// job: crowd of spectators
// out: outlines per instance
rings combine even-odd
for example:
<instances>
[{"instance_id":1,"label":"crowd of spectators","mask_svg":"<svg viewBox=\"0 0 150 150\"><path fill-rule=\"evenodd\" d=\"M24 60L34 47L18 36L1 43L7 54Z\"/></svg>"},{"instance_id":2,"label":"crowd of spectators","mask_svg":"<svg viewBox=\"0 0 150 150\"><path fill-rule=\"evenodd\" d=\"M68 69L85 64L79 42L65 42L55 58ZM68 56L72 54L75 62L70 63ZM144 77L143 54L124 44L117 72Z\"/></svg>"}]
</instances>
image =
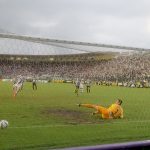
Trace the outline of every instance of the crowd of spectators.
<instances>
[{"instance_id":1,"label":"crowd of spectators","mask_svg":"<svg viewBox=\"0 0 150 150\"><path fill-rule=\"evenodd\" d=\"M117 57L110 60L93 61L71 62L52 62L40 61L33 62L23 61L1 60L0 61L0 70L2 74L3 78L13 78L18 75L22 75L28 77L34 77L41 78L45 77L51 79L56 78L69 79L73 79L77 78L82 79L89 79L97 81L97 80L102 81L120 81L118 82L127 81L131 81L149 80L150 76L150 56L145 54L131 54L133 55L121 56L121 55Z\"/></svg>"}]
</instances>

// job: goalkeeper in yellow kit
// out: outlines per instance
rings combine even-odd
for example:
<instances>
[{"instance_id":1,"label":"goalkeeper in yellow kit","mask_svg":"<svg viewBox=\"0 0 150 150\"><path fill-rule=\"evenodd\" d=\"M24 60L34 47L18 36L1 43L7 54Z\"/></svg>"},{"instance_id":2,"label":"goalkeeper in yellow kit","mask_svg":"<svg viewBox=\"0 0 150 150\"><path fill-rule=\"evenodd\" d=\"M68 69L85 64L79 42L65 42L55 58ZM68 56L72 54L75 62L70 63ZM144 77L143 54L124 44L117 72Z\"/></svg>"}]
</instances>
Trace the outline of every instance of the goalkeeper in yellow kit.
<instances>
[{"instance_id":1,"label":"goalkeeper in yellow kit","mask_svg":"<svg viewBox=\"0 0 150 150\"><path fill-rule=\"evenodd\" d=\"M82 107L93 108L97 110L93 113L93 115L97 114L101 114L103 119L112 119L123 118L123 108L121 107L122 101L121 99L117 99L115 103L110 106L111 107L106 108L99 105L87 104L78 104L79 107Z\"/></svg>"}]
</instances>

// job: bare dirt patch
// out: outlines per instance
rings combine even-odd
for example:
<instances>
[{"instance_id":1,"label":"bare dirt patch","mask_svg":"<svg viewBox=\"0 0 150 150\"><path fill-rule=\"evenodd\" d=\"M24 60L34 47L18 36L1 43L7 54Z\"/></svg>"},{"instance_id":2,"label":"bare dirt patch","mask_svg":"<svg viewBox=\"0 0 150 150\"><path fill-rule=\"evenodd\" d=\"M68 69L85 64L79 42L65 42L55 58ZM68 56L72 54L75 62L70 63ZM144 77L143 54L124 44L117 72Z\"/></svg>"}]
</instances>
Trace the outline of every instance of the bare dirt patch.
<instances>
[{"instance_id":1,"label":"bare dirt patch","mask_svg":"<svg viewBox=\"0 0 150 150\"><path fill-rule=\"evenodd\" d=\"M98 123L103 122L102 118L101 120L99 116L93 116L90 114L88 113L90 112L85 112L81 111L68 109L64 108L47 108L42 111L42 115L48 116L52 116L63 119L66 122L64 123L71 124L82 124L80 123L89 124Z\"/></svg>"}]
</instances>

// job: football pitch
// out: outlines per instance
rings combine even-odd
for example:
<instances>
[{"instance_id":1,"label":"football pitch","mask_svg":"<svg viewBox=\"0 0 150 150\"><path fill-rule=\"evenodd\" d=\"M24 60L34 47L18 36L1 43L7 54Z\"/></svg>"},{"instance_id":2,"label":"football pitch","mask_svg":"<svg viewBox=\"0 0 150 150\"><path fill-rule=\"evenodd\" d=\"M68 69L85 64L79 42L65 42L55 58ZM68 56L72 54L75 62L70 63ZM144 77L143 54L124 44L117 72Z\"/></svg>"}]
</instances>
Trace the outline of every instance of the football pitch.
<instances>
[{"instance_id":1,"label":"football pitch","mask_svg":"<svg viewBox=\"0 0 150 150\"><path fill-rule=\"evenodd\" d=\"M0 129L0 149L3 150L13 149L30 150L40 150L60 148L79 146L106 144L140 140L150 139L150 89L146 88L133 88L113 87L99 86L93 85L91 89L91 93L87 95L86 91L78 96L75 95L74 90L75 88L73 84L61 83L38 83L38 90L33 92L31 83L25 83L23 90L18 95L15 99L12 96L12 85L8 82L0 82L0 120L4 119L9 121L9 127L6 129ZM94 110L86 108L80 108L75 104L82 103L87 103L100 104L103 106L109 106L114 102L117 97L123 100L124 115L124 119L104 120L97 116L93 116L92 113Z\"/></svg>"}]
</instances>

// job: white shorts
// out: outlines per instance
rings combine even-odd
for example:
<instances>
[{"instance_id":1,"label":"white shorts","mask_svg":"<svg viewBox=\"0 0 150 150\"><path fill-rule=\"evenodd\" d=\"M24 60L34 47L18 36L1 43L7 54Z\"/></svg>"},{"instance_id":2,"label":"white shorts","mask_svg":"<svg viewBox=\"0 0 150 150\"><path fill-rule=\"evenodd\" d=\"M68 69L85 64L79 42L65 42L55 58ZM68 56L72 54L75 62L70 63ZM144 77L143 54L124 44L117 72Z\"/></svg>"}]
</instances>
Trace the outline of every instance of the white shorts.
<instances>
[{"instance_id":1,"label":"white shorts","mask_svg":"<svg viewBox=\"0 0 150 150\"><path fill-rule=\"evenodd\" d=\"M83 89L84 88L83 84L80 84L80 87L78 88Z\"/></svg>"}]
</instances>

